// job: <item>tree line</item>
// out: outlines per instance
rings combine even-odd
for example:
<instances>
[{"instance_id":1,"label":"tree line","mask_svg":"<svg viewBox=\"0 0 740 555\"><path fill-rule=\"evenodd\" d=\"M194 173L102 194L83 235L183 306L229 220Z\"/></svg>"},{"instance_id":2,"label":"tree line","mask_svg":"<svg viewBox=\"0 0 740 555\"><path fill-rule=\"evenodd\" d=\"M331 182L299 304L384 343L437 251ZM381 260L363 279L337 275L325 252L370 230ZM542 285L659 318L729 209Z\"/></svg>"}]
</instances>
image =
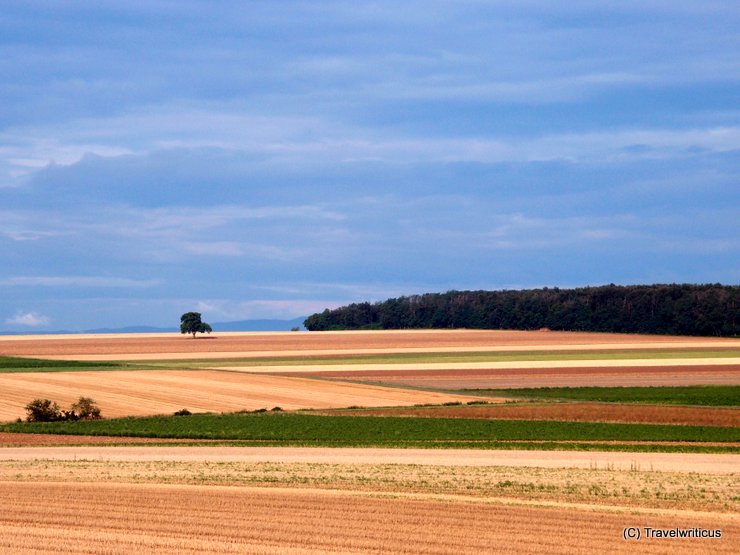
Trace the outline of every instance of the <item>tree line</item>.
<instances>
[{"instance_id":1,"label":"tree line","mask_svg":"<svg viewBox=\"0 0 740 555\"><path fill-rule=\"evenodd\" d=\"M740 336L740 286L668 284L619 286L611 285L570 289L552 288L492 291L453 291L406 296L375 303L357 303L311 315L303 323L309 331L372 329L459 328L528 330L545 328L554 330L706 336Z\"/></svg>"}]
</instances>

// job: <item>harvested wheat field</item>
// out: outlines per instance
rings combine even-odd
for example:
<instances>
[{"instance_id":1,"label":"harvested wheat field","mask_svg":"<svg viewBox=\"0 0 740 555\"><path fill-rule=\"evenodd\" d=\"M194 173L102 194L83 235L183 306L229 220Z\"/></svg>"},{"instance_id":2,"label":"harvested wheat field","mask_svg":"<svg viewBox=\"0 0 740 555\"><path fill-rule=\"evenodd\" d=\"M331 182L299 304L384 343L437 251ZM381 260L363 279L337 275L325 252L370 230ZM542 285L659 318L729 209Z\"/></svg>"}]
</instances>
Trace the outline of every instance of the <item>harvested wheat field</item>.
<instances>
[{"instance_id":1,"label":"harvested wheat field","mask_svg":"<svg viewBox=\"0 0 740 555\"><path fill-rule=\"evenodd\" d=\"M569 365L559 362L547 367L517 367L509 362L506 368L455 368L449 364L447 369L426 369L423 364L410 365L405 369L389 369L385 370L361 368L338 370L333 366L315 367L305 367L301 372L289 371L283 367L282 375L305 375L333 379L359 381L444 390L457 389L497 389L520 388L600 386L604 387L718 385L734 385L740 383L740 364L699 364L694 360L692 364L674 365L673 360L663 359L650 366L628 365L619 366L609 365L602 366L593 361L578 361L579 364Z\"/></svg>"},{"instance_id":2,"label":"harvested wheat field","mask_svg":"<svg viewBox=\"0 0 740 555\"><path fill-rule=\"evenodd\" d=\"M0 550L17 554L62 553L227 553L392 553L592 553L596 551L631 554L636 548L645 553L737 552L740 527L735 519L702 514L624 514L586 510L571 507L501 506L452 497L415 495L386 498L344 491L210 486L44 483L4 483L0 491L0 504L14 509L0 514ZM644 540L639 543L624 540L624 527L721 530L721 538L661 539Z\"/></svg>"},{"instance_id":3,"label":"harvested wheat field","mask_svg":"<svg viewBox=\"0 0 740 555\"><path fill-rule=\"evenodd\" d=\"M723 338L705 338L574 332L475 330L394 330L386 331L300 332L241 332L221 333L195 338L179 334L126 334L23 336L0 336L0 355L22 356L85 360L168 360L202 358L236 358L240 357L377 353L480 351L635 349L672 348L701 348L716 349L740 347L740 340Z\"/></svg>"},{"instance_id":4,"label":"harvested wheat field","mask_svg":"<svg viewBox=\"0 0 740 555\"><path fill-rule=\"evenodd\" d=\"M356 384L310 379L216 371L154 370L144 371L39 372L35 373L0 374L0 422L25 417L25 405L35 398L49 398L66 407L82 396L92 397L100 407L104 417L170 414L185 407L193 412L228 412L278 407L287 410L306 408L338 408L352 406L388 406L461 401L466 402L477 397L402 389L364 384Z\"/></svg>"}]
</instances>

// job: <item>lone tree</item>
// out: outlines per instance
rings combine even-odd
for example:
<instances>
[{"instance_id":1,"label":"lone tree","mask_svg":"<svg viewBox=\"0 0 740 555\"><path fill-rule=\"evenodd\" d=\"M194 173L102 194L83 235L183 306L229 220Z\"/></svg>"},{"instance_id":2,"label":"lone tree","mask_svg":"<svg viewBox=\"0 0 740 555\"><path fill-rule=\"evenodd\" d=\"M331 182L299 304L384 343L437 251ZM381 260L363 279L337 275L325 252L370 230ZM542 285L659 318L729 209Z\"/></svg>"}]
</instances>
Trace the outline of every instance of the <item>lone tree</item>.
<instances>
[{"instance_id":1,"label":"lone tree","mask_svg":"<svg viewBox=\"0 0 740 555\"><path fill-rule=\"evenodd\" d=\"M201 314L197 312L187 312L181 316L181 320L180 329L182 334L192 334L195 338L197 333L211 333L212 329L209 324L201 321Z\"/></svg>"}]
</instances>

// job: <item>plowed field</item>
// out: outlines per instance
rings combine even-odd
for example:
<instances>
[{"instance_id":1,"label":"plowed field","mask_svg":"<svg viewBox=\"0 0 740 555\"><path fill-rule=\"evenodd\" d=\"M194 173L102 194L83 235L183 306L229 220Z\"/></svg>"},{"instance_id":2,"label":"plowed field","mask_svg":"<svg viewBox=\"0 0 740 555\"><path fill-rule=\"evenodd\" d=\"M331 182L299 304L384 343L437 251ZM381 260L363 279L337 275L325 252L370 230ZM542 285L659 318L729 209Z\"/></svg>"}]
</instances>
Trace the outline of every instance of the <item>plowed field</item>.
<instances>
[{"instance_id":1,"label":"plowed field","mask_svg":"<svg viewBox=\"0 0 740 555\"><path fill-rule=\"evenodd\" d=\"M0 374L0 422L25 417L25 405L35 398L49 398L66 407L82 396L92 397L100 407L104 417L162 414L170 414L183 408L196 412L224 412L279 407L283 409L346 407L351 406L387 406L468 401L476 397L341 382L217 371L172 371L41 372L37 373Z\"/></svg>"},{"instance_id":2,"label":"plowed field","mask_svg":"<svg viewBox=\"0 0 740 555\"><path fill-rule=\"evenodd\" d=\"M345 411L332 411L328 414L339 414L377 416L413 416L443 418L465 418L523 420L546 420L567 421L645 423L720 426L740 426L740 410L733 408L722 408L619 404L583 402L572 403L563 402L561 403L530 403L472 406L422 407L369 409Z\"/></svg>"},{"instance_id":3,"label":"plowed field","mask_svg":"<svg viewBox=\"0 0 740 555\"><path fill-rule=\"evenodd\" d=\"M616 386L677 386L700 385L731 385L740 383L740 364L721 364L705 365L696 363L677 366L671 364L671 359L662 360L663 365L640 366L636 365L583 366L575 366L562 363L553 363L551 367L537 368L516 367L510 363L508 368L472 368L424 369L423 365L409 365L409 369L383 370L369 369L337 370L328 365L321 368L307 367L301 372L280 372L284 375L310 375L318 377L417 387L448 390L453 389L495 389L543 387Z\"/></svg>"}]
</instances>

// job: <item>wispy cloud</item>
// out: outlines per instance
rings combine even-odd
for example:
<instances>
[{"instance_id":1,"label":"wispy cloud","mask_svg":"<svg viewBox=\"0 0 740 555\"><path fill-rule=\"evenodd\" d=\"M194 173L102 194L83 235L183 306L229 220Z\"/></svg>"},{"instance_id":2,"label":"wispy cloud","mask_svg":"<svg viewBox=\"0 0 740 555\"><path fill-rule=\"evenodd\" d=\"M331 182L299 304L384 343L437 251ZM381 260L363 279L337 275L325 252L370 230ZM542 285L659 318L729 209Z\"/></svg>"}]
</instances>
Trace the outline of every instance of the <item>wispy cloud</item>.
<instances>
[{"instance_id":1,"label":"wispy cloud","mask_svg":"<svg viewBox=\"0 0 740 555\"><path fill-rule=\"evenodd\" d=\"M380 131L371 127L357 127L316 119L311 126L302 121L262 118L260 125L255 126L252 118L241 113L194 113L185 111L178 114L175 121L166 118L157 122L157 116L143 117L145 124L137 118L124 117L116 123L95 121L94 128L102 127L107 132L118 127L122 136L110 135L107 139L113 143L128 142L128 136L142 133L142 126L155 126L151 133L158 139L139 144L137 156L145 157L170 148L199 155L198 149L212 149L228 152L233 159L241 159L244 172L270 164L279 171L356 161L377 161L391 163L467 162L496 163L565 159L609 164L616 159L648 157L682 157L691 149L718 152L740 150L740 125L675 128L623 126L602 131L551 133L537 133L518 137L477 132L439 136ZM107 158L130 156L132 151L120 147L92 148L83 143L56 150L50 144L40 150L30 140L28 145L16 145L13 149L15 156L7 158L23 175L31 175L35 169L52 163L71 164L79 162L88 153ZM182 131L177 121L199 121L199 126L190 133ZM242 209L241 217L260 217L260 213ZM66 140L75 144L81 139L72 135ZM162 135L173 134L173 140L161 140ZM22 158L23 164L14 164Z\"/></svg>"}]
</instances>

